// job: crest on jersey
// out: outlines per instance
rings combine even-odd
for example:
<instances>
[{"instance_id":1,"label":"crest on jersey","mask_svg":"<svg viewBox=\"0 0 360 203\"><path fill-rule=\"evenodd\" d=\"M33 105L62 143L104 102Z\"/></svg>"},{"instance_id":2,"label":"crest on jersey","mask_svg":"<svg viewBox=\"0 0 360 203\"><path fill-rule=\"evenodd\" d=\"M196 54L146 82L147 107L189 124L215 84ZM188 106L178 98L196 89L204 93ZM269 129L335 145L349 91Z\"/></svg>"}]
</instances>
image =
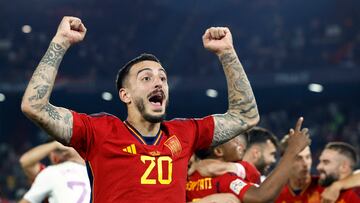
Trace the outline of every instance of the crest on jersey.
<instances>
[{"instance_id":1,"label":"crest on jersey","mask_svg":"<svg viewBox=\"0 0 360 203\"><path fill-rule=\"evenodd\" d=\"M182 148L180 142L176 136L177 135L174 135L172 136L165 141L164 145L169 148L171 152L173 157L179 156L181 154Z\"/></svg>"},{"instance_id":2,"label":"crest on jersey","mask_svg":"<svg viewBox=\"0 0 360 203\"><path fill-rule=\"evenodd\" d=\"M238 195L240 194L240 192L247 184L243 181L239 179L235 179L237 180L232 181L230 185L230 189L235 193Z\"/></svg>"}]
</instances>

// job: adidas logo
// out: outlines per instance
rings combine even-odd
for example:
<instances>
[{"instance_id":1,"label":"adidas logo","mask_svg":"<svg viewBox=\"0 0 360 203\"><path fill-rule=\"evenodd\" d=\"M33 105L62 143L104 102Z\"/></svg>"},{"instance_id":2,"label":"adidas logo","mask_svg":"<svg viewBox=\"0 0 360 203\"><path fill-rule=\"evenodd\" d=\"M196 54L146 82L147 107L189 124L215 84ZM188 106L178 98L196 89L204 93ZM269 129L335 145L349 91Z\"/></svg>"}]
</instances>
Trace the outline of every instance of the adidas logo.
<instances>
[{"instance_id":1,"label":"adidas logo","mask_svg":"<svg viewBox=\"0 0 360 203\"><path fill-rule=\"evenodd\" d=\"M123 151L131 154L136 154L136 149L135 144L132 144L128 146L127 147L122 149Z\"/></svg>"}]
</instances>

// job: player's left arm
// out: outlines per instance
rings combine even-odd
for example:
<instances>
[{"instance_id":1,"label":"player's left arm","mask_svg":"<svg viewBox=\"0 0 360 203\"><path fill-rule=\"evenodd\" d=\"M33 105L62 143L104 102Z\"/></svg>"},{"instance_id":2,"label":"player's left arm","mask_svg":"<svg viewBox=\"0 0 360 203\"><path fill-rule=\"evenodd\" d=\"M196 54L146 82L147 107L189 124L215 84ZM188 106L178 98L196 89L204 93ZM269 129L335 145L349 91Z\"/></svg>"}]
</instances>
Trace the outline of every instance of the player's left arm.
<instances>
[{"instance_id":1,"label":"player's left arm","mask_svg":"<svg viewBox=\"0 0 360 203\"><path fill-rule=\"evenodd\" d=\"M342 189L343 190L349 189L355 187L360 187L360 170L358 170L351 175L343 179L336 181L326 188L325 189L321 195L321 202L324 203L335 203L338 198Z\"/></svg>"},{"instance_id":2,"label":"player's left arm","mask_svg":"<svg viewBox=\"0 0 360 203\"><path fill-rule=\"evenodd\" d=\"M218 114L214 115L215 124L214 135L212 143L212 147L225 142L230 139L244 132L258 123L260 118L253 92L246 74L233 46L233 42L231 33L229 29L225 27L213 27L208 29L203 36L203 43L205 48L215 53L220 60L224 70L227 82L229 106L227 112L224 114Z\"/></svg>"}]
</instances>

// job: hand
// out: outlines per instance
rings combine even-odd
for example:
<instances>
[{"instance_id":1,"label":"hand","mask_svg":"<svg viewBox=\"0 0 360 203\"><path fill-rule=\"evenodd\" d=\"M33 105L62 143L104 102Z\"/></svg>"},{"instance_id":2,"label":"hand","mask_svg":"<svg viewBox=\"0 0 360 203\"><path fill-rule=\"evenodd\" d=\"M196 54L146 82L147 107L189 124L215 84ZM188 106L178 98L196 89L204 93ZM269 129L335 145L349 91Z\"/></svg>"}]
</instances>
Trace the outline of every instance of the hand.
<instances>
[{"instance_id":1,"label":"hand","mask_svg":"<svg viewBox=\"0 0 360 203\"><path fill-rule=\"evenodd\" d=\"M335 203L338 198L340 194L341 188L335 183L333 183L333 184L326 188L325 189L322 193L321 196L321 203Z\"/></svg>"},{"instance_id":2,"label":"hand","mask_svg":"<svg viewBox=\"0 0 360 203\"><path fill-rule=\"evenodd\" d=\"M295 154L295 155L301 152L306 146L310 145L310 141L311 143L309 136L308 129L306 128L301 129L301 128L303 121L303 117L300 117L297 122L295 127L295 131L294 129L290 129L289 134L288 145L286 150L285 153L287 152L291 152Z\"/></svg>"},{"instance_id":3,"label":"hand","mask_svg":"<svg viewBox=\"0 0 360 203\"><path fill-rule=\"evenodd\" d=\"M63 45L67 48L71 45L79 42L83 40L85 36L87 30L84 25L79 18L64 16L62 20L58 27L57 32L53 40L54 41Z\"/></svg>"},{"instance_id":4,"label":"hand","mask_svg":"<svg viewBox=\"0 0 360 203\"><path fill-rule=\"evenodd\" d=\"M233 50L233 43L232 36L230 30L226 27L212 27L208 29L207 29L203 36L202 35L203 43L204 47L210 51L211 51L219 55L227 51L232 50Z\"/></svg>"}]
</instances>

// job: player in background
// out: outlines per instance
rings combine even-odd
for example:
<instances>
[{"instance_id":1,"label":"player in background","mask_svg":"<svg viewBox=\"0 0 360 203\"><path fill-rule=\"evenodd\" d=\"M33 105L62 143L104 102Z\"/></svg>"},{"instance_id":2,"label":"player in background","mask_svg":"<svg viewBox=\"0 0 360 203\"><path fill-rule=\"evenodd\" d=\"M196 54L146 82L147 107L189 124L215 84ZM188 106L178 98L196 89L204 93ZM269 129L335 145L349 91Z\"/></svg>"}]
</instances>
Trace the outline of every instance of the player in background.
<instances>
[{"instance_id":1,"label":"player in background","mask_svg":"<svg viewBox=\"0 0 360 203\"><path fill-rule=\"evenodd\" d=\"M130 61L119 71L116 84L121 101L125 103L127 108L127 117L124 122L114 116L107 114L87 115L52 105L49 101L58 69L64 55L71 45L83 40L87 30L79 18L72 17L64 17L59 26L57 32L51 42L48 49L35 71L24 94L21 107L24 114L41 127L57 140L64 144L74 147L87 162L93 187L93 202L184 202L188 161L195 150L216 146L230 139L256 125L259 120L259 116L255 99L248 79L235 51L230 30L223 27L213 27L206 30L203 36L203 43L204 47L217 55L223 67L228 85L228 95L229 105L226 113L213 115L200 119L188 119L164 121L169 98L169 91L166 71L155 56L148 54L144 54Z\"/></svg>"},{"instance_id":2,"label":"player in background","mask_svg":"<svg viewBox=\"0 0 360 203\"><path fill-rule=\"evenodd\" d=\"M326 145L319 158L319 164L317 165L317 169L319 173L319 184L324 187L330 186L332 184L336 181L342 181L337 183L341 185L338 189L342 189L336 202L343 203L349 203L360 202L360 182L358 176L354 175L354 171L358 161L358 155L355 148L351 145L347 143L341 142L331 142ZM351 180L350 177L354 178L358 180ZM329 200L323 201L325 202Z\"/></svg>"},{"instance_id":3,"label":"player in background","mask_svg":"<svg viewBox=\"0 0 360 203\"><path fill-rule=\"evenodd\" d=\"M319 176L311 176L311 171L312 159L310 147L307 147L297 155L296 160L290 165L291 171L289 180L286 186L285 185L275 202L280 203L302 202L307 203L331 202L335 202L341 189L353 187L356 185L356 181L358 181L357 184L360 184L359 177L354 176L344 180L335 182L330 186L326 190L323 194L324 188L319 185ZM281 148L283 152L288 146L288 136L285 136L281 141Z\"/></svg>"},{"instance_id":4,"label":"player in background","mask_svg":"<svg viewBox=\"0 0 360 203\"><path fill-rule=\"evenodd\" d=\"M47 198L50 203L86 203L90 202L90 198L91 190L89 180L88 178L84 161L74 149L70 147L64 147L61 149L56 149L57 153L59 153L64 162L54 165L48 166L37 175L30 189L19 203L39 203Z\"/></svg>"},{"instance_id":5,"label":"player in background","mask_svg":"<svg viewBox=\"0 0 360 203\"><path fill-rule=\"evenodd\" d=\"M195 201L199 199L215 193L231 193L237 196L241 202L269 202L274 200L287 180L290 172L290 170L287 166L295 160L296 155L306 147L310 142L306 128L301 129L301 125L303 121L303 118L299 118L296 125L295 130L290 130L290 134L289 144L290 144L285 153L286 155L280 160L278 165L268 178L258 187L238 176L229 173L216 177L202 177L199 173L195 173L188 178L187 189L187 201ZM217 152L215 147L208 156L211 157L215 157ZM202 153L206 155L207 153Z\"/></svg>"},{"instance_id":6,"label":"player in background","mask_svg":"<svg viewBox=\"0 0 360 203\"><path fill-rule=\"evenodd\" d=\"M35 147L27 151L20 157L19 161L22 168L25 174L30 181L33 182L38 173L46 167L41 161L47 157L48 157L51 163L55 164L63 162L62 158L63 157L58 155L58 150L64 149L64 146L60 143L56 141L53 141L46 143Z\"/></svg>"},{"instance_id":7,"label":"player in background","mask_svg":"<svg viewBox=\"0 0 360 203\"><path fill-rule=\"evenodd\" d=\"M249 132L249 143L243 160L254 165L261 173L261 182L263 182L269 172L270 167L276 163L276 157L278 145L278 139L271 131L261 127L253 127Z\"/></svg>"}]
</instances>

